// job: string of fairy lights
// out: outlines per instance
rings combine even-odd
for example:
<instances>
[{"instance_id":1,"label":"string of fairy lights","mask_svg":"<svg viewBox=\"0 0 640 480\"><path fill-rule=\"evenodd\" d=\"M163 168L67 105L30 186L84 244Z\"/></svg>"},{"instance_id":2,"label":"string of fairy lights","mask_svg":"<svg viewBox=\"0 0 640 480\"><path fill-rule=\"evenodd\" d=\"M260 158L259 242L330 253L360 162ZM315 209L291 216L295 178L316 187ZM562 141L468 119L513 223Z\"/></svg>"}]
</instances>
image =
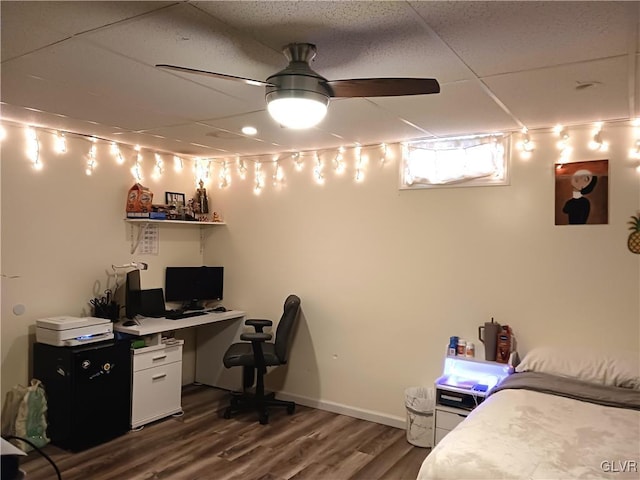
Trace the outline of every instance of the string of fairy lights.
<instances>
[{"instance_id":1,"label":"string of fairy lights","mask_svg":"<svg viewBox=\"0 0 640 480\"><path fill-rule=\"evenodd\" d=\"M167 158L171 156L175 172L183 171L187 162L191 161L196 186L201 180L208 184L214 180L215 167L218 167L217 184L219 188L227 188L232 182L233 169L241 180L246 179L253 163L254 193L259 194L269 182L276 188L285 184L285 170L282 164L286 161L292 161L296 171L301 171L306 163L311 164L313 178L317 184L325 184L327 171L331 166L336 174L341 175L347 171L346 153L352 150L354 162L354 180L361 183L364 179L366 167L371 157L377 157L382 166L393 158L393 149L385 143L371 145L356 145L349 147L342 146L330 149L291 152L274 155L235 156L232 160L228 158L219 159L194 157L188 158L170 154L153 152L152 179L159 179L166 171ZM55 135L54 150L57 155L67 153L67 140L69 136L86 138L90 143L85 162L85 173L89 176L93 175L98 166L97 153L97 142L110 143L110 154L118 165L126 164L126 155L123 149L133 149L133 158L130 172L136 182L144 182L143 164L145 160L142 147L122 144L93 136L71 132L51 131L45 128L37 129L31 126L26 126L26 153L35 170L42 170L44 166L38 129ZM2 126L1 138L6 137L6 132Z\"/></svg>"},{"instance_id":2,"label":"string of fairy lights","mask_svg":"<svg viewBox=\"0 0 640 480\"><path fill-rule=\"evenodd\" d=\"M574 149L568 127L558 124L553 127L553 132L558 138L556 145L559 151L558 164L564 164L569 162ZM610 146L603 131L605 124L604 122L595 122L592 126L588 149L599 152L607 152ZM520 151L521 158L526 159L530 158L535 149L535 145L531 138L528 130L526 127L521 130L519 139L516 144L516 148ZM640 117L630 121L633 128L633 136L632 145L628 151L628 157L633 160L640 160ZM635 169L640 173L640 161Z\"/></svg>"},{"instance_id":3,"label":"string of fairy lights","mask_svg":"<svg viewBox=\"0 0 640 480\"><path fill-rule=\"evenodd\" d=\"M196 186L202 181L207 184L215 182L220 189L229 188L235 175L242 181L246 180L253 163L253 192L259 195L269 183L277 189L285 184L284 162L292 162L295 171L300 171L309 163L314 181L320 185L325 183L328 171L332 168L334 175L343 175L347 172L350 159L353 178L356 183L364 181L368 166L374 159L380 167L394 159L394 152L400 151L403 156L409 142L343 146L327 149L289 152L275 155L259 155L218 158L184 157L163 152L154 152L137 145L123 144L95 136L28 125L20 125L25 129L26 141L26 155L35 171L44 168L39 131L54 134L53 148L56 154L67 154L67 140L70 136L84 138L89 141L84 167L86 175L92 176L98 167L98 143L110 144L110 155L117 164L124 165L129 157L132 164L130 172L134 180L139 183L144 181L145 154L152 153L153 163L151 177L157 180L167 173L167 165L173 164L174 171L182 172L190 160ZM558 164L570 162L573 149L569 127L557 125L552 130L558 138L557 145L559 153ZM595 122L593 126L588 146L591 150L606 152L609 146L604 129L605 122ZM513 133L518 137L515 146L523 160L530 158L535 150L535 145L527 128L523 128L520 132ZM629 121L633 127L632 144L628 153L629 158L638 162L636 169L640 174L640 118ZM6 129L0 125L0 141L6 137ZM125 150L132 150L132 155L128 156Z\"/></svg>"}]
</instances>

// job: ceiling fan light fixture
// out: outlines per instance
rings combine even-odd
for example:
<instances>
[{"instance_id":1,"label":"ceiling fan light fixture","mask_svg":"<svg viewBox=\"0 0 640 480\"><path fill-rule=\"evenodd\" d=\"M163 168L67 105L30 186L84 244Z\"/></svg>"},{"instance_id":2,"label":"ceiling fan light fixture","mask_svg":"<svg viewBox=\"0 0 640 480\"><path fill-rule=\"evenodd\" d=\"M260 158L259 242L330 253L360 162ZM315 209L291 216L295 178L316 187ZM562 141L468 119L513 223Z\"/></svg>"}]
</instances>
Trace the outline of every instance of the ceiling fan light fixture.
<instances>
[{"instance_id":1,"label":"ceiling fan light fixture","mask_svg":"<svg viewBox=\"0 0 640 480\"><path fill-rule=\"evenodd\" d=\"M329 100L327 96L315 92L303 91L274 91L267 94L267 109L272 118L277 122L287 128L296 129L306 129L315 126L323 120L326 114Z\"/></svg>"},{"instance_id":2,"label":"ceiling fan light fixture","mask_svg":"<svg viewBox=\"0 0 640 480\"><path fill-rule=\"evenodd\" d=\"M292 129L308 129L320 123L325 117L330 98L355 98L434 94L440 92L440 86L436 79L430 78L369 78L334 80L330 81L317 73L309 65L316 55L316 46L309 43L292 43L283 47L282 52L289 63L285 68L268 77L264 82L243 77L166 64L157 64L156 67L188 73L206 75L241 82L245 84L265 86L267 109L272 118L282 126Z\"/></svg>"}]
</instances>

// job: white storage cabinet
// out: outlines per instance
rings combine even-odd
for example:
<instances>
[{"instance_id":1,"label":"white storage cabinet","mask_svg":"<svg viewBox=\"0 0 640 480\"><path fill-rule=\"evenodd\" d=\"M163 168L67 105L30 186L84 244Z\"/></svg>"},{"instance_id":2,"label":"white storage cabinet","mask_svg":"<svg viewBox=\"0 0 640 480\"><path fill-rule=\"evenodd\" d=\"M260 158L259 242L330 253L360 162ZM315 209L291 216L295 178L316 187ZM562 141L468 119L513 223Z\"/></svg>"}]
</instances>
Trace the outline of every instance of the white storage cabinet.
<instances>
[{"instance_id":1,"label":"white storage cabinet","mask_svg":"<svg viewBox=\"0 0 640 480\"><path fill-rule=\"evenodd\" d=\"M181 412L182 355L183 341L177 340L169 345L163 344L145 347L132 350L133 360L131 427L134 429L156 420Z\"/></svg>"}]
</instances>

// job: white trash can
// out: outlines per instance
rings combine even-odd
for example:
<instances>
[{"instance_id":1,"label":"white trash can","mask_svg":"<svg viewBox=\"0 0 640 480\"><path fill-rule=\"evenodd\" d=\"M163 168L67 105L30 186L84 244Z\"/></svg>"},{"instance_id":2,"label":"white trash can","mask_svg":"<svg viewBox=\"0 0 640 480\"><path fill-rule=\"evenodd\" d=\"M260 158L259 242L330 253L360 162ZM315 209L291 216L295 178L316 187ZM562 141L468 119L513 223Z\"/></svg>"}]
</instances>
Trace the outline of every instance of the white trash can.
<instances>
[{"instance_id":1,"label":"white trash can","mask_svg":"<svg viewBox=\"0 0 640 480\"><path fill-rule=\"evenodd\" d=\"M411 387L405 390L405 403L407 412L406 429L407 441L412 444L419 447L433 447L433 414L435 403L435 392L433 388L421 387Z\"/></svg>"}]
</instances>

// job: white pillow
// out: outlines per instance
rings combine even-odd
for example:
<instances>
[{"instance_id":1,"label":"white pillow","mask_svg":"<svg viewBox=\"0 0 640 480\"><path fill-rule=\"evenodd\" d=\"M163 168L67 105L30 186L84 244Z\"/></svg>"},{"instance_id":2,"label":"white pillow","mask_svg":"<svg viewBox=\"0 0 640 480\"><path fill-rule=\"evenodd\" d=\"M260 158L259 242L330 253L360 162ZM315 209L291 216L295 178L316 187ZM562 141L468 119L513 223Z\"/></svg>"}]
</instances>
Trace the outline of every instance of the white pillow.
<instances>
[{"instance_id":1,"label":"white pillow","mask_svg":"<svg viewBox=\"0 0 640 480\"><path fill-rule=\"evenodd\" d=\"M622 351L607 352L590 348L562 347L538 347L527 353L520 364L516 368L516 372L532 371L573 378L587 382L604 385L636 389L640 389L640 356L639 352Z\"/></svg>"}]
</instances>

